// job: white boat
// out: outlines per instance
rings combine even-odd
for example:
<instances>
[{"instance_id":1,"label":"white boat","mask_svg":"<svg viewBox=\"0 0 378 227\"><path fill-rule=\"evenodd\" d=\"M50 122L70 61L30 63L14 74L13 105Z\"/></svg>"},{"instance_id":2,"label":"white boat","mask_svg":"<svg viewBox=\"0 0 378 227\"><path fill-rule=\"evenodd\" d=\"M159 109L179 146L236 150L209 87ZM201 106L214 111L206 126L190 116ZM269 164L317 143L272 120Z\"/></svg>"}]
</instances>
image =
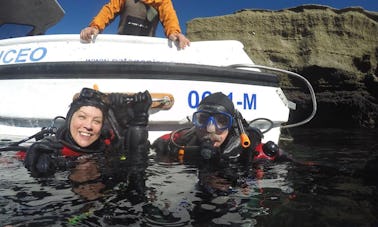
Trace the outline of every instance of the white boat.
<instances>
[{"instance_id":1,"label":"white boat","mask_svg":"<svg viewBox=\"0 0 378 227\"><path fill-rule=\"evenodd\" d=\"M152 94L164 93L173 96L173 100L168 100L169 108L152 108L150 112L149 137L151 141L170 131L190 125L191 115L195 110L202 98L211 93L220 91L229 96L246 120L265 131L264 142L269 140L279 143L282 128L300 125L309 121L316 112L316 100L310 83L300 75L282 70L255 65L245 52L242 43L233 40L192 42L189 48L178 50L174 43L164 38L111 35L98 35L94 43L81 43L78 33L70 35L44 35L13 38L0 40L0 117L0 138L4 135L28 136L51 124L51 120L57 116L65 116L74 94L78 93L83 87L98 87L101 92L122 92L131 93L148 90ZM301 122L284 126L289 118L290 111L295 109L295 104L288 100L279 85L279 79L277 74L262 72L266 70L287 73L302 79L309 89L309 93L313 99L314 111L308 118Z\"/></svg>"}]
</instances>

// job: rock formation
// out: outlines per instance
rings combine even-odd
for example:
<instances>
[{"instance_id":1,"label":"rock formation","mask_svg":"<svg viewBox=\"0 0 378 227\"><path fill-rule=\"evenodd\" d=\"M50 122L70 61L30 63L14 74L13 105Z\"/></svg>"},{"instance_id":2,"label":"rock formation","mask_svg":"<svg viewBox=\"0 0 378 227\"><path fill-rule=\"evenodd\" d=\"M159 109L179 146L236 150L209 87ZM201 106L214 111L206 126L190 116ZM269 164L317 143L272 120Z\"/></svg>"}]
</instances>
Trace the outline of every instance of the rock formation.
<instances>
[{"instance_id":1,"label":"rock formation","mask_svg":"<svg viewBox=\"0 0 378 227\"><path fill-rule=\"evenodd\" d=\"M192 41L207 40L225 40L230 39L242 41L246 51L256 64L276 67L296 72L306 77L312 84L316 93L318 104L318 109L315 118L306 125L313 127L340 127L347 128L358 127L377 128L378 122L378 13L365 10L359 7L353 7L342 9L335 9L327 6L315 5L303 5L298 7L276 11L249 9L240 10L234 14L214 17L193 19L187 23L187 35ZM290 121L297 121L302 119L311 112L311 104L308 95L302 92L297 81L285 78L281 82L284 89L290 100L296 103L299 108L290 117Z\"/></svg>"}]
</instances>

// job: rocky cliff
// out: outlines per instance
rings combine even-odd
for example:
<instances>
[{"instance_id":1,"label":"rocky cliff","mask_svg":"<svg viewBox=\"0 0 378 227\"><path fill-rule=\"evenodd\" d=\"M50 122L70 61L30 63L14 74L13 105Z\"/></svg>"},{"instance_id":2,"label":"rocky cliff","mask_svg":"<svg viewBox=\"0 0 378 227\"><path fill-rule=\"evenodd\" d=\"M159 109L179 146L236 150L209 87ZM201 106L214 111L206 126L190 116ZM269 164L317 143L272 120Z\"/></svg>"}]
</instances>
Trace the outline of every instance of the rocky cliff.
<instances>
[{"instance_id":1,"label":"rocky cliff","mask_svg":"<svg viewBox=\"0 0 378 227\"><path fill-rule=\"evenodd\" d=\"M377 128L378 122L378 13L369 11L356 7L339 9L318 5L303 5L298 7L274 11L266 10L244 9L229 15L206 18L197 18L187 22L187 35L192 41L205 40L225 40L230 39L242 41L246 51L256 64L276 67L296 72L306 77L312 84L316 93L318 104L318 109L315 118L306 125L313 127L360 127ZM290 121L298 121L310 113L311 109L311 104L307 94L301 91L299 84L295 81L283 78L281 83L289 99L297 103L298 109L290 117Z\"/></svg>"}]
</instances>

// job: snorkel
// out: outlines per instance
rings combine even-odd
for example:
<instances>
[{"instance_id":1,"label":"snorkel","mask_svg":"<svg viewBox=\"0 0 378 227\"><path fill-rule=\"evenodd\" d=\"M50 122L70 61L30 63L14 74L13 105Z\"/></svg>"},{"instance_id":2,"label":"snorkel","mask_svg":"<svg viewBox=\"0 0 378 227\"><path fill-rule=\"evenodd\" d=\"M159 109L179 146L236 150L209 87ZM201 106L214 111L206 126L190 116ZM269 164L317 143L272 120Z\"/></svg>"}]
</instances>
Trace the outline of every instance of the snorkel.
<instances>
[{"instance_id":1,"label":"snorkel","mask_svg":"<svg viewBox=\"0 0 378 227\"><path fill-rule=\"evenodd\" d=\"M237 122L238 130L239 130L241 146L244 148L248 148L249 147L251 143L249 138L245 131L242 121L242 117L241 113L237 110L235 110L235 114Z\"/></svg>"}]
</instances>

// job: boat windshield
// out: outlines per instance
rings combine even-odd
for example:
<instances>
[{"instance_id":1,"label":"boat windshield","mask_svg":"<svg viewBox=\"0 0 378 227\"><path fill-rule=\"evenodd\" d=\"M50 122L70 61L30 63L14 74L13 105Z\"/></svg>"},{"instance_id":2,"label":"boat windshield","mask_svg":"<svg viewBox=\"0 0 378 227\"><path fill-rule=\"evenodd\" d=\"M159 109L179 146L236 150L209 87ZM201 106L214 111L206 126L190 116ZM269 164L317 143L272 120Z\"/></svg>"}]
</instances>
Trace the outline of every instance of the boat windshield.
<instances>
[{"instance_id":1,"label":"boat windshield","mask_svg":"<svg viewBox=\"0 0 378 227\"><path fill-rule=\"evenodd\" d=\"M0 40L2 39L19 37L37 35L45 34L48 29L58 23L63 17L65 13L63 9L57 1L58 0L25 0L17 1L0 1Z\"/></svg>"},{"instance_id":2,"label":"boat windshield","mask_svg":"<svg viewBox=\"0 0 378 227\"><path fill-rule=\"evenodd\" d=\"M31 31L32 31L34 27L30 25L17 24L13 24L8 23L0 25L0 39L4 39L11 38L21 37L29 35Z\"/></svg>"}]
</instances>

